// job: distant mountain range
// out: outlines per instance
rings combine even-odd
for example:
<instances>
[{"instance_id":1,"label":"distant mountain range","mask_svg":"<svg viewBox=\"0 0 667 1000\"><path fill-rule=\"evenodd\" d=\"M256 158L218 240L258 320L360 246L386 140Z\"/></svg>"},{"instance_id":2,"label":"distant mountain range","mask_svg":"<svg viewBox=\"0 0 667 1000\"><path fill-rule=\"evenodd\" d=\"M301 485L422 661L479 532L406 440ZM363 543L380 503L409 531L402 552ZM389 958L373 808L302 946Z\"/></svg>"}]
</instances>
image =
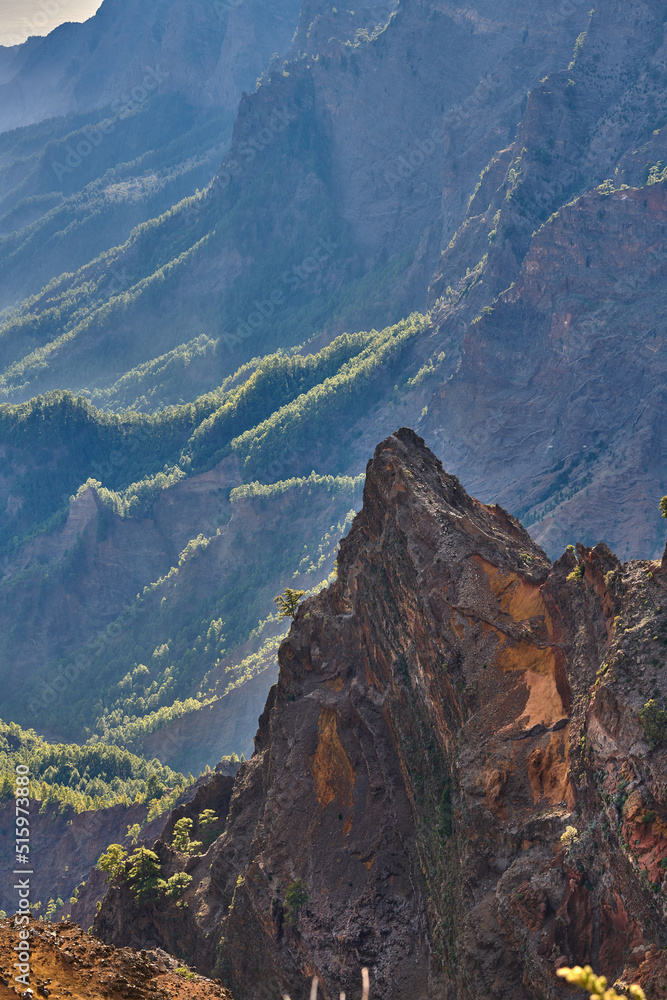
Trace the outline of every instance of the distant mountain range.
<instances>
[{"instance_id":1,"label":"distant mountain range","mask_svg":"<svg viewBox=\"0 0 667 1000\"><path fill-rule=\"evenodd\" d=\"M418 428L449 470L483 499L516 512L552 557L571 542L607 540L623 557L656 557L665 544L657 502L667 490L665 288L667 73L664 6L656 2L478 1L467 7L414 0L338 7L304 3L105 0L96 17L0 53L0 272L3 318L0 334L1 669L7 718L59 740L101 738L187 772L234 751L249 753L256 718L276 669L275 652L285 624L277 619L273 597L286 586L317 590L333 572L336 545L360 503L364 468L377 441L403 423ZM226 700L252 677L241 726L232 726ZM192 739L194 719L208 719L206 751Z\"/></svg>"}]
</instances>

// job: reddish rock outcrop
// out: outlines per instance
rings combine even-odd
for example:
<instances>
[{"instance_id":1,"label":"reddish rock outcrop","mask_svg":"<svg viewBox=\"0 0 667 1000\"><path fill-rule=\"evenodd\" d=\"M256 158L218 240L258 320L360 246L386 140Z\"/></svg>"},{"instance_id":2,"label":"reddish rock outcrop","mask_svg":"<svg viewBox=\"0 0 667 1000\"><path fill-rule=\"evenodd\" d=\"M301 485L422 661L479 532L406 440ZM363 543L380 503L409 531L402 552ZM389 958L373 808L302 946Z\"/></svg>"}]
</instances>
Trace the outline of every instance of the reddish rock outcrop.
<instances>
[{"instance_id":1,"label":"reddish rock outcrop","mask_svg":"<svg viewBox=\"0 0 667 1000\"><path fill-rule=\"evenodd\" d=\"M302 605L280 653L280 675L260 721L255 756L237 774L225 830L204 857L185 859L162 841L155 845L167 874L185 866L193 877L184 908L137 912L125 887L112 887L94 927L98 935L119 944L190 948L188 957L201 971L218 974L238 998L303 994L305 976L318 975L326 998L356 988L360 965L370 966L374 996L554 1000L564 989L554 973L563 964L590 962L611 978L651 982L661 975L645 956L667 944L662 838L667 809L665 753L658 733L651 750L638 714L648 697L667 693L656 655L667 634L663 587L646 563L619 564L605 546L565 553L553 566L519 523L500 508L473 500L410 430L403 429L379 445L368 467L363 509L340 548L336 583ZM642 797L636 810L628 797L635 791Z\"/></svg>"},{"instance_id":2,"label":"reddish rock outcrop","mask_svg":"<svg viewBox=\"0 0 667 1000\"><path fill-rule=\"evenodd\" d=\"M24 985L15 982L16 947L27 940L19 938L19 930L11 919L0 921L0 998L14 1000L16 996L79 1000L92 997L116 1000L232 1000L230 993L220 985L179 966L177 961L163 952L134 952L130 949L117 949L104 945L69 921L33 923L27 941L30 957L29 987L24 991Z\"/></svg>"}]
</instances>

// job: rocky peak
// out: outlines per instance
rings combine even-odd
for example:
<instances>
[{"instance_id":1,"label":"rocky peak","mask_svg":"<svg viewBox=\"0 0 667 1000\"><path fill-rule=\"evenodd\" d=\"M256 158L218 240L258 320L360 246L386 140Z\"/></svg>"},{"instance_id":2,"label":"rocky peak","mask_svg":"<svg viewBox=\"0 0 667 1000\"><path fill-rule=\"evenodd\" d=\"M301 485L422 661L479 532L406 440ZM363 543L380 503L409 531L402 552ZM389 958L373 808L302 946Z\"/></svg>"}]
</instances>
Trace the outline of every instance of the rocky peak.
<instances>
[{"instance_id":1,"label":"rocky peak","mask_svg":"<svg viewBox=\"0 0 667 1000\"><path fill-rule=\"evenodd\" d=\"M339 580L337 587L344 590L350 586L348 576L350 563L367 556L369 546L386 545L388 532L408 535L416 534L423 542L417 559L422 572L433 561L444 564L443 571L455 572L451 558L456 553L457 563L463 555L477 551L480 556L499 558L510 568L518 570L536 580L545 578L549 565L547 557L518 522L499 506L487 506L468 495L457 478L445 473L440 462L410 428L403 428L379 445L367 468L363 508L350 533L342 543L338 564ZM427 522L434 532L428 540L434 548L429 548L424 531Z\"/></svg>"},{"instance_id":2,"label":"rocky peak","mask_svg":"<svg viewBox=\"0 0 667 1000\"><path fill-rule=\"evenodd\" d=\"M171 950L191 941L196 968L221 977L237 999L303 994L306 976L318 975L326 998L356 987L361 965L371 968L373 994L399 998L499 996L546 1000L563 992L555 971L560 965L589 961L610 976L660 983L664 932L664 859L667 855L663 702L667 688L654 656L667 635L663 585L655 564L620 564L605 545L568 551L553 566L517 521L500 508L472 499L411 430L402 429L379 444L367 472L363 509L340 548L336 583L302 604L279 655L280 675L260 722L256 754L237 773L224 832L202 858L186 862L193 879L187 909L133 918L132 902L120 887L109 893L95 926L102 938L137 947L144 941ZM170 873L179 858L163 843L158 847ZM655 682L653 716L643 709Z\"/></svg>"}]
</instances>

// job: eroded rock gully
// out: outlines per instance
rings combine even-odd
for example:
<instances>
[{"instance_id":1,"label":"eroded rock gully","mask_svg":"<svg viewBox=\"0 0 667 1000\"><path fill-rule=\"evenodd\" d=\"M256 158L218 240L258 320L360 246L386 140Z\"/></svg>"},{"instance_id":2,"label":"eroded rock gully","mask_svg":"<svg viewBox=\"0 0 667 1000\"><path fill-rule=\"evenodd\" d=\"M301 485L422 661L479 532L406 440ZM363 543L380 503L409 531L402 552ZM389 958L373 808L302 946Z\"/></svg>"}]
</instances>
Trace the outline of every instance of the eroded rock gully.
<instances>
[{"instance_id":1,"label":"eroded rock gully","mask_svg":"<svg viewBox=\"0 0 667 1000\"><path fill-rule=\"evenodd\" d=\"M363 509L340 548L336 583L302 604L280 654L280 674L260 721L255 754L237 775L225 831L202 858L184 859L163 841L156 844L167 873L186 866L193 878L185 908L137 913L126 890L113 886L95 923L96 934L115 943L182 951L201 971L219 975L237 999L306 995L306 976L319 975L326 997L357 989L360 965L370 966L373 996L391 998L555 998L567 991L555 973L560 964L588 961L612 978L641 981L660 998L667 982L664 876L667 851L667 755L658 735L651 749L638 714L648 698L664 699L665 568L655 563L621 564L604 545L567 551L553 566L519 523L500 508L471 499L411 430L403 429L379 445L368 467ZM297 914L285 904L294 881L301 880L309 896Z\"/></svg>"}]
</instances>

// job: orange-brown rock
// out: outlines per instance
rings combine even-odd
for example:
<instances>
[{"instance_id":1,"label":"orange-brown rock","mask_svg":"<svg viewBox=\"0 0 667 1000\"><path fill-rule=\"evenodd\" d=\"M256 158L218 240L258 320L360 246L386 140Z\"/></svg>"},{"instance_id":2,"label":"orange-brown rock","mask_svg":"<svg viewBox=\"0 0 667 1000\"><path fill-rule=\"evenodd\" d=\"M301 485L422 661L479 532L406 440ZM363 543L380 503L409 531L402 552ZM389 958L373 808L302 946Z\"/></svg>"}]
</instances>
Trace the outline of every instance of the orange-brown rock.
<instances>
[{"instance_id":1,"label":"orange-brown rock","mask_svg":"<svg viewBox=\"0 0 667 1000\"><path fill-rule=\"evenodd\" d=\"M340 548L337 581L301 606L280 653L280 674L260 721L255 754L236 776L225 830L204 857L183 860L163 839L155 845L168 875L182 866L194 877L183 909L159 907L138 914L125 888L113 886L95 923L96 934L120 944L183 948L199 970L221 976L236 996L262 1000L279 994L304 995L307 977L318 975L325 998L356 989L361 965L370 967L373 995L394 998L553 1000L563 992L555 970L565 964L589 962L610 978L636 975L648 949L666 946L664 870L657 862L667 809L666 752L660 738L650 746L638 713L649 696L665 698L667 683L660 665L667 627L665 586L647 575L647 564L620 565L604 546L565 553L553 566L519 523L499 508L472 500L411 431L403 429L380 444L367 470L363 509Z\"/></svg>"},{"instance_id":2,"label":"orange-brown rock","mask_svg":"<svg viewBox=\"0 0 667 1000\"><path fill-rule=\"evenodd\" d=\"M0 1000L15 1000L17 995L43 997L52 1000L82 1000L92 997L108 1000L224 1000L232 1000L230 993L220 985L196 974L164 952L137 952L127 948L118 949L102 944L75 924L65 921L55 923L34 921L29 932L29 987L15 980L16 947L20 944L19 931L12 918L0 921Z\"/></svg>"}]
</instances>

